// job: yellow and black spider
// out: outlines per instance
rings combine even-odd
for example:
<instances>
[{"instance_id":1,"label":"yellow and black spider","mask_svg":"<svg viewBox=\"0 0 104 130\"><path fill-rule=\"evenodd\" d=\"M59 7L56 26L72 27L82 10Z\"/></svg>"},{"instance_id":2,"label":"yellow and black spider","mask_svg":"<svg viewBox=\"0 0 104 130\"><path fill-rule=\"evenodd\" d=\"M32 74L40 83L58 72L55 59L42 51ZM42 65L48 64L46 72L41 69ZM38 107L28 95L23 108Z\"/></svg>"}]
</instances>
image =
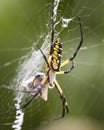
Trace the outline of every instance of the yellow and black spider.
<instances>
[{"instance_id":1,"label":"yellow and black spider","mask_svg":"<svg viewBox=\"0 0 104 130\"><path fill-rule=\"evenodd\" d=\"M24 109L25 108L30 104L32 100L38 96L39 96L45 100L47 100L48 90L48 88L53 88L54 86L57 90L59 94L62 101L63 110L62 111L62 117L64 117L67 112L68 114L69 110L68 104L67 102L64 94L56 78L57 75L60 74L67 74L71 72L74 67L74 58L75 58L83 43L83 36L82 29L82 25L79 18L80 35L81 37L80 42L77 47L73 55L67 59L63 62L61 62L62 54L62 43L60 39L60 38L55 39L54 36L55 31L54 30L54 24L53 15L52 18L52 26L51 35L50 50L48 58L48 60L41 49L39 48L42 54L44 59L45 59L47 65L46 66L46 71L43 75L43 73L38 73L34 76L27 80L22 83L22 86L26 88L26 91L32 95L32 96L26 103L22 105L19 109L15 110L16 111L20 109ZM64 66L71 63L73 65L68 69L70 70L63 71L60 69Z\"/></svg>"},{"instance_id":2,"label":"yellow and black spider","mask_svg":"<svg viewBox=\"0 0 104 130\"><path fill-rule=\"evenodd\" d=\"M59 94L62 101L63 108L62 113L62 117L64 117L66 112L67 114L69 111L68 103L67 102L64 94L60 86L57 81L56 76L59 74L67 74L71 72L71 71L74 67L74 58L75 58L83 43L83 36L82 29L82 25L79 17L79 21L80 33L81 37L79 45L78 44L77 48L72 56L67 59L63 62L61 62L62 52L62 43L60 39L61 38L54 39L54 31L53 20L52 18L52 23L51 40L50 50L48 58L48 60L41 49L39 48L47 64L46 68L46 72L45 74L41 73L36 74L35 76L31 78L27 81L23 82L23 86L26 87L27 91L31 93L33 95L31 99L25 104L22 107L21 105L21 109L22 109L28 106L33 99L38 96L39 96L45 100L47 100L48 87L49 88L53 88L54 86L57 90ZM68 69L70 70L63 71L60 69L64 66L71 63L73 65Z\"/></svg>"}]
</instances>

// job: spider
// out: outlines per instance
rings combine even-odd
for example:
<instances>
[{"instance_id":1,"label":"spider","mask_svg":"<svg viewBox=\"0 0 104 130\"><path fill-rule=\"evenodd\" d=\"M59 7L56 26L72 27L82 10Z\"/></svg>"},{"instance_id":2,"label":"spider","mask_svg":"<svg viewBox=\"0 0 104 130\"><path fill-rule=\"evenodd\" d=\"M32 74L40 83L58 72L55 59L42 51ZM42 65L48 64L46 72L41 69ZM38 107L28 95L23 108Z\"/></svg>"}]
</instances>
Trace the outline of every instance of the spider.
<instances>
[{"instance_id":1,"label":"spider","mask_svg":"<svg viewBox=\"0 0 104 130\"><path fill-rule=\"evenodd\" d=\"M79 19L80 37L80 41L73 55L67 59L63 62L61 61L62 57L62 43L60 39L60 38L55 39L54 37L55 33L54 23L53 16L52 17L52 27L51 34L50 51L47 59L45 55L43 52L39 47L39 49L46 63L46 72L44 73L37 73L36 75L25 81L23 81L22 86L26 88L26 91L32 95L32 97L24 104L18 109L16 109L16 111L22 109L26 108L32 101L34 99L39 96L45 100L46 102L48 93L48 88L56 88L56 89L59 94L62 101L62 113L61 117L64 117L67 112L68 114L69 110L69 109L67 101L63 92L56 78L57 75L62 74L67 74L71 72L74 68L75 67L74 62L74 60L78 53L83 43L83 38L82 25L80 21L80 17ZM72 64L70 68L68 70L62 71L61 68L66 65L71 63Z\"/></svg>"},{"instance_id":2,"label":"spider","mask_svg":"<svg viewBox=\"0 0 104 130\"><path fill-rule=\"evenodd\" d=\"M51 41L50 50L48 58L48 60L41 49L39 48L43 57L45 60L47 65L46 68L46 72L45 74L41 73L37 73L34 77L32 77L28 80L23 82L22 86L26 88L27 92L28 92L32 95L33 95L29 101L22 106L21 105L21 109L22 109L26 107L30 104L32 100L38 96L39 96L45 100L47 100L47 98L48 88L52 88L55 87L59 94L62 101L62 107L63 105L62 113L62 117L64 117L67 112L68 114L69 110L68 104L67 102L64 94L56 78L57 75L62 74L67 74L71 72L74 68L75 67L74 62L74 60L83 43L83 36L82 29L82 25L79 17L79 21L80 33L81 37L80 42L77 47L73 55L67 59L63 62L61 62L62 52L62 43L60 39L61 38L54 39L54 30L53 21L52 19L52 24ZM72 65L69 69L69 70L64 71L60 70L62 67L71 63Z\"/></svg>"}]
</instances>

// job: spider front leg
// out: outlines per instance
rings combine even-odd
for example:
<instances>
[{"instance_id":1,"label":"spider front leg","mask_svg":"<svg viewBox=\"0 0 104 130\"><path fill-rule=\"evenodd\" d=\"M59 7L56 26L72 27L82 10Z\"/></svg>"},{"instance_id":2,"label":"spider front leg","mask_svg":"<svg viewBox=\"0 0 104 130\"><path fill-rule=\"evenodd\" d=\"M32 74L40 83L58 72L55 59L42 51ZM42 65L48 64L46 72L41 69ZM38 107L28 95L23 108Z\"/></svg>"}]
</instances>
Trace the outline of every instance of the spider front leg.
<instances>
[{"instance_id":1,"label":"spider front leg","mask_svg":"<svg viewBox=\"0 0 104 130\"><path fill-rule=\"evenodd\" d=\"M48 76L45 76L41 82L39 84L37 88L37 89L36 93L35 91L30 92L32 91L29 92L28 90L28 93L32 94L32 97L25 103L20 106L21 107L17 109L13 109L4 113L0 114L0 116L3 115L11 114L19 110L26 108L33 100L34 99L39 95L39 92L40 94L42 90L48 79Z\"/></svg>"},{"instance_id":2,"label":"spider front leg","mask_svg":"<svg viewBox=\"0 0 104 130\"><path fill-rule=\"evenodd\" d=\"M72 63L71 68L70 66L69 70L63 71L59 71L55 73L58 74L66 74L71 72L74 68L75 67L74 60L70 61L71 60L69 59L68 59L62 63L60 67L62 67L68 64L70 64L70 62Z\"/></svg>"},{"instance_id":3,"label":"spider front leg","mask_svg":"<svg viewBox=\"0 0 104 130\"><path fill-rule=\"evenodd\" d=\"M83 43L83 38L82 25L80 21L80 17L79 19L80 33L80 42L77 47L73 55L63 62L62 62L60 67L62 67L68 64L70 64L71 61L72 65L70 69L66 71L61 71L55 73L57 74L66 74L70 72L72 71L70 70L73 70L75 66L74 64L74 60L78 53Z\"/></svg>"},{"instance_id":4,"label":"spider front leg","mask_svg":"<svg viewBox=\"0 0 104 130\"><path fill-rule=\"evenodd\" d=\"M59 94L62 101L63 108L62 113L62 117L64 117L66 113L70 112L69 111L68 103L67 102L63 92L60 86L57 81L56 79L54 82L54 83L57 90Z\"/></svg>"}]
</instances>

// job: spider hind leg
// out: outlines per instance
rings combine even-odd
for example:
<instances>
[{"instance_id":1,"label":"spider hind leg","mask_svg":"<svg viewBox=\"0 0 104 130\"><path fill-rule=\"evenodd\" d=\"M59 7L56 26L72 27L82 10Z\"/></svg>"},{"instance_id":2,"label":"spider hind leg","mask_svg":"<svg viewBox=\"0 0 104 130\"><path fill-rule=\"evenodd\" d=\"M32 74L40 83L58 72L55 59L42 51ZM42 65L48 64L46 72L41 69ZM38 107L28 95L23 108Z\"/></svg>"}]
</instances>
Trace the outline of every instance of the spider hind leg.
<instances>
[{"instance_id":1,"label":"spider hind leg","mask_svg":"<svg viewBox=\"0 0 104 130\"><path fill-rule=\"evenodd\" d=\"M67 112L68 113L69 113L69 109L68 104L62 90L60 86L57 81L56 79L54 83L57 90L59 94L62 101L62 108L63 106L62 111L62 116L61 117L63 118Z\"/></svg>"},{"instance_id":2,"label":"spider hind leg","mask_svg":"<svg viewBox=\"0 0 104 130\"><path fill-rule=\"evenodd\" d=\"M64 117L66 113L69 113L69 109L68 104L65 97L63 93L61 94L63 95L60 95L63 105L62 117Z\"/></svg>"}]
</instances>

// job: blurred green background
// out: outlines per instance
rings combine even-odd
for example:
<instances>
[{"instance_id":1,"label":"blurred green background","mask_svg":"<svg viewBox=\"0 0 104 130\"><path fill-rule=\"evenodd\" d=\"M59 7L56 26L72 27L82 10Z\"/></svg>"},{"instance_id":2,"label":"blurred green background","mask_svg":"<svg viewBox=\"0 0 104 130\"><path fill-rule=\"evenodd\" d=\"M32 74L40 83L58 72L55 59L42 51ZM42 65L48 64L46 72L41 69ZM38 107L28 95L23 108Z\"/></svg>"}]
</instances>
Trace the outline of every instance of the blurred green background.
<instances>
[{"instance_id":1,"label":"blurred green background","mask_svg":"<svg viewBox=\"0 0 104 130\"><path fill-rule=\"evenodd\" d=\"M80 40L80 34L76 15L80 16L83 24L84 44L80 52L76 58L76 67L70 74L62 76L58 76L57 78L67 98L70 108L70 113L65 118L60 121L53 121L54 117L61 113L61 103L60 99L55 90L49 90L49 98L47 103L40 99L33 101L29 107L24 110L25 112L24 121L22 127L23 130L34 130L38 128L42 129L44 125L45 129L52 129L63 128L75 130L81 129L86 130L98 130L103 129L104 117L104 87L103 83L104 71L104 16L104 0L97 0L93 1L89 0L85 1L81 0L62 0L59 5L57 18L60 19L60 17L67 18L71 18L76 17L69 25L67 29L66 27L59 36L60 36L63 42L63 59L65 59L73 53ZM51 7L54 1L50 0L29 0L0 0L0 86L5 85L9 85L18 72L16 71L22 60L21 57L25 55L30 51L32 46L34 42L38 41L41 35L45 33L50 32L51 28ZM4 112L14 107L14 102L13 100L14 96L13 92L9 91L1 86L0 88L0 113ZM15 114L11 115L0 117L0 130L4 129L8 130L13 129L11 127L15 119ZM56 31L58 31L63 27L58 26ZM44 38L38 43L41 44L44 42ZM70 127L76 125L78 128Z\"/></svg>"}]
</instances>

